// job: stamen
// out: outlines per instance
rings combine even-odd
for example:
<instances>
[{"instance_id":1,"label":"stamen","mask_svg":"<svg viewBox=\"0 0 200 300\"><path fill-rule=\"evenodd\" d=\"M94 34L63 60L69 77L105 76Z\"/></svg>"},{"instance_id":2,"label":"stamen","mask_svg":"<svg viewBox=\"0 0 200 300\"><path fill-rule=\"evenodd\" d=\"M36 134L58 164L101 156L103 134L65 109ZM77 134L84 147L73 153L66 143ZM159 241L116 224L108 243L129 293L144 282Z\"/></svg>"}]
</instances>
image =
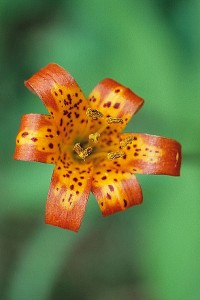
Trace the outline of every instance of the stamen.
<instances>
[{"instance_id":1,"label":"stamen","mask_svg":"<svg viewBox=\"0 0 200 300\"><path fill-rule=\"evenodd\" d=\"M125 147L129 144L131 144L134 139L134 137L130 136L126 138L124 139L126 140L121 141L120 144L120 148L124 148Z\"/></svg>"},{"instance_id":2,"label":"stamen","mask_svg":"<svg viewBox=\"0 0 200 300\"><path fill-rule=\"evenodd\" d=\"M116 152L110 152L107 154L107 158L110 160L117 159L118 158L122 158L126 155L123 151L120 151Z\"/></svg>"},{"instance_id":3,"label":"stamen","mask_svg":"<svg viewBox=\"0 0 200 300\"><path fill-rule=\"evenodd\" d=\"M91 134L89 136L89 140L95 143L98 143L98 141L100 137L100 133L96 132L97 133Z\"/></svg>"},{"instance_id":4,"label":"stamen","mask_svg":"<svg viewBox=\"0 0 200 300\"><path fill-rule=\"evenodd\" d=\"M87 108L86 113L86 115L94 120L96 120L103 117L103 114L99 111L95 109Z\"/></svg>"},{"instance_id":5,"label":"stamen","mask_svg":"<svg viewBox=\"0 0 200 300\"><path fill-rule=\"evenodd\" d=\"M83 151L81 154L82 155L79 155L81 158L85 160L85 158L89 156L92 152L93 148L92 147L88 147L84 150Z\"/></svg>"},{"instance_id":6,"label":"stamen","mask_svg":"<svg viewBox=\"0 0 200 300\"><path fill-rule=\"evenodd\" d=\"M78 155L83 152L83 148L81 147L80 143L76 143L73 148L73 149Z\"/></svg>"},{"instance_id":7,"label":"stamen","mask_svg":"<svg viewBox=\"0 0 200 300\"><path fill-rule=\"evenodd\" d=\"M108 117L107 119L106 119L108 124L117 123L122 123L123 125L123 119L119 118Z\"/></svg>"},{"instance_id":8,"label":"stamen","mask_svg":"<svg viewBox=\"0 0 200 300\"><path fill-rule=\"evenodd\" d=\"M93 148L92 147L88 147L85 149L83 149L80 144L81 143L76 143L74 146L73 150L76 152L81 159L85 160L85 158L89 156L92 152Z\"/></svg>"}]
</instances>

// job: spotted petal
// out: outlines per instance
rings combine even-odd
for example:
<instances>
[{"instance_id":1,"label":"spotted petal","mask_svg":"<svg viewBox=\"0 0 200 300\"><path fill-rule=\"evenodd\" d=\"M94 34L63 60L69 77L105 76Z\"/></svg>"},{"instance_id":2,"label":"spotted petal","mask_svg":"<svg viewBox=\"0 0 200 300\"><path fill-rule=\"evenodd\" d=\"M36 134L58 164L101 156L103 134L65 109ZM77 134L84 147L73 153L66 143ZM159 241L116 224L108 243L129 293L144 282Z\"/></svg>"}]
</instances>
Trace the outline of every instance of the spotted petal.
<instances>
[{"instance_id":1,"label":"spotted petal","mask_svg":"<svg viewBox=\"0 0 200 300\"><path fill-rule=\"evenodd\" d=\"M54 120L58 130L65 140L65 143L69 144L76 136L77 139L80 135L82 136L88 121L85 112L88 106L88 103L78 85L72 76L65 70L57 64L49 64L38 72L25 82L25 84L29 89L37 94L41 99L47 108L49 112Z\"/></svg>"},{"instance_id":2,"label":"spotted petal","mask_svg":"<svg viewBox=\"0 0 200 300\"><path fill-rule=\"evenodd\" d=\"M113 167L112 162L105 161L97 167L95 167L95 172L93 176L92 191L95 196L97 200L103 215L106 216L116 212L122 211L134 205L141 204L142 202L142 191L140 186L135 176L136 175L131 174L128 172L121 171L118 166Z\"/></svg>"},{"instance_id":3,"label":"spotted petal","mask_svg":"<svg viewBox=\"0 0 200 300\"><path fill-rule=\"evenodd\" d=\"M89 96L90 106L91 108L99 110L105 117L110 116L114 118L122 118L124 123L119 123L117 127L115 124L109 126L112 131L112 127L118 130L120 133L127 124L131 118L139 109L143 104L143 99L138 96L134 93L128 88L111 79L105 79L99 83L92 91Z\"/></svg>"},{"instance_id":4,"label":"spotted petal","mask_svg":"<svg viewBox=\"0 0 200 300\"><path fill-rule=\"evenodd\" d=\"M22 117L22 119L20 127L19 132L16 139L16 147L15 151L14 158L18 160L31 161L36 161L46 163L55 163L59 155L59 144L60 142L59 137L57 134L57 130L55 126L51 117L46 115L36 114L27 114Z\"/></svg>"},{"instance_id":5,"label":"spotted petal","mask_svg":"<svg viewBox=\"0 0 200 300\"><path fill-rule=\"evenodd\" d=\"M145 134L134 133L130 134L126 133L121 135L121 141L122 149L126 155L124 161L124 169L128 171L136 173L151 174L162 174L176 176L180 175L181 155L181 145L176 141L172 139L167 138L153 135ZM127 138L131 140L130 136L133 140L124 147L123 148L123 144L126 144Z\"/></svg>"},{"instance_id":6,"label":"spotted petal","mask_svg":"<svg viewBox=\"0 0 200 300\"><path fill-rule=\"evenodd\" d=\"M74 161L70 158L68 154L64 154L61 158L54 170L52 178L46 206L46 223L57 226L74 231L78 231L82 221L83 216L88 199L91 188L92 174L92 169L91 164L86 163L82 164Z\"/></svg>"}]
</instances>

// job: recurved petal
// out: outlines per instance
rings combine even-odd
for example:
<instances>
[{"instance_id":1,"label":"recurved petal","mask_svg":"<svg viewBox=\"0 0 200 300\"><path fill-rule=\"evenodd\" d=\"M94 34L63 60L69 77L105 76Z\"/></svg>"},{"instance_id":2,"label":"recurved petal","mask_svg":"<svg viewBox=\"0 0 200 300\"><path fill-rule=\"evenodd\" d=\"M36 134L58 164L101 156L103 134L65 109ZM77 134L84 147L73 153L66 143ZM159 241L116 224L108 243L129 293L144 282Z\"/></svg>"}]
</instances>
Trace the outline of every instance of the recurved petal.
<instances>
[{"instance_id":1,"label":"recurved petal","mask_svg":"<svg viewBox=\"0 0 200 300\"><path fill-rule=\"evenodd\" d=\"M99 110L106 117L110 116L114 118L123 118L123 123L119 123L116 129L120 132L127 124L130 119L139 109L143 104L144 100L133 92L128 88L115 81L111 79L105 79L99 83L93 90L89 95L90 107ZM116 124L114 124L109 126L112 128Z\"/></svg>"},{"instance_id":2,"label":"recurved petal","mask_svg":"<svg viewBox=\"0 0 200 300\"><path fill-rule=\"evenodd\" d=\"M65 143L69 143L76 137L80 135L82 136L88 121L86 114L86 110L88 106L88 102L85 98L80 88L72 76L63 68L56 64L49 64L43 68L24 83L28 88L39 96L47 108L49 112L54 120L61 134L65 139Z\"/></svg>"},{"instance_id":3,"label":"recurved petal","mask_svg":"<svg viewBox=\"0 0 200 300\"><path fill-rule=\"evenodd\" d=\"M92 174L92 168L90 164L82 164L82 165L72 161L69 157L65 155L65 157L60 160L55 169L52 178L50 188L48 195L46 206L46 216L45 220L47 224L57 226L74 231L78 231L82 221L91 188Z\"/></svg>"},{"instance_id":4,"label":"recurved petal","mask_svg":"<svg viewBox=\"0 0 200 300\"><path fill-rule=\"evenodd\" d=\"M164 137L146 134L134 133L125 133L121 135L121 150L125 152L124 163L124 169L128 171L136 173L151 174L160 174L176 176L180 176L181 158L181 145L175 140ZM129 139L129 143L125 146L125 144Z\"/></svg>"},{"instance_id":5,"label":"recurved petal","mask_svg":"<svg viewBox=\"0 0 200 300\"><path fill-rule=\"evenodd\" d=\"M123 171L117 166L113 167L112 162L104 162L101 166L101 163L97 169L96 167L93 177L92 187L92 191L97 200L103 215L106 216L116 212L122 211L134 205L142 204L142 191L140 186L135 176L135 175Z\"/></svg>"},{"instance_id":6,"label":"recurved petal","mask_svg":"<svg viewBox=\"0 0 200 300\"><path fill-rule=\"evenodd\" d=\"M18 160L31 161L36 161L46 163L54 163L57 161L59 154L59 145L60 141L57 132L57 130L51 117L47 115L37 114L27 114L22 117L20 128L16 140L16 147L14 155L14 159Z\"/></svg>"}]
</instances>

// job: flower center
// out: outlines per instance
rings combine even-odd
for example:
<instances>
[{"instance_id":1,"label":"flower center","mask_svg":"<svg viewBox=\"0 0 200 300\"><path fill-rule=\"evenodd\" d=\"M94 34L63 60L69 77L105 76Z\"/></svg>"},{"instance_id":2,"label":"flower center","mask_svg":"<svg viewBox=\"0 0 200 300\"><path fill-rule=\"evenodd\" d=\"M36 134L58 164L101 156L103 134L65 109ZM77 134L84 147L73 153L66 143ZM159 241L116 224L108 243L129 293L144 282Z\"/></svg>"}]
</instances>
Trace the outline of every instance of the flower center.
<instances>
[{"instance_id":1,"label":"flower center","mask_svg":"<svg viewBox=\"0 0 200 300\"><path fill-rule=\"evenodd\" d=\"M89 156L93 159L96 158L94 159L104 156L108 158L106 159L112 160L117 158L121 158L125 156L125 154L123 151L111 152L102 152L99 147L97 147L98 144L101 137L101 135L108 125L116 123L120 123L123 124L123 119L120 118L106 117L99 111L95 109L88 108L86 111L86 116L91 120L88 123L90 127L90 129L86 130L86 132L91 130L92 126L91 127L91 123L96 121L97 120L101 119L104 121L102 126L94 133L89 134L87 140L83 142L76 142L74 145L73 150L76 154L76 157L85 161ZM121 146L120 144L120 148L122 148Z\"/></svg>"}]
</instances>

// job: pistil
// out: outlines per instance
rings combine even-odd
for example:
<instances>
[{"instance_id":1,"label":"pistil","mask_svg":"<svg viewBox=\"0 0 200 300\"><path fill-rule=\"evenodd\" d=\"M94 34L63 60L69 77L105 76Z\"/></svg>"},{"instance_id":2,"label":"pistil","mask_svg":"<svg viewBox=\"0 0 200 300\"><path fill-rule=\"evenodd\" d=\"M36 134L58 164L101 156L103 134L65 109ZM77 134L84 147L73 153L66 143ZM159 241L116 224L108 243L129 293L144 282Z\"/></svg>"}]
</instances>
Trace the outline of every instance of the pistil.
<instances>
[{"instance_id":1,"label":"pistil","mask_svg":"<svg viewBox=\"0 0 200 300\"><path fill-rule=\"evenodd\" d=\"M98 132L94 133L89 135L89 141L93 142L94 143L98 143L98 141L100 137L100 133Z\"/></svg>"}]
</instances>

